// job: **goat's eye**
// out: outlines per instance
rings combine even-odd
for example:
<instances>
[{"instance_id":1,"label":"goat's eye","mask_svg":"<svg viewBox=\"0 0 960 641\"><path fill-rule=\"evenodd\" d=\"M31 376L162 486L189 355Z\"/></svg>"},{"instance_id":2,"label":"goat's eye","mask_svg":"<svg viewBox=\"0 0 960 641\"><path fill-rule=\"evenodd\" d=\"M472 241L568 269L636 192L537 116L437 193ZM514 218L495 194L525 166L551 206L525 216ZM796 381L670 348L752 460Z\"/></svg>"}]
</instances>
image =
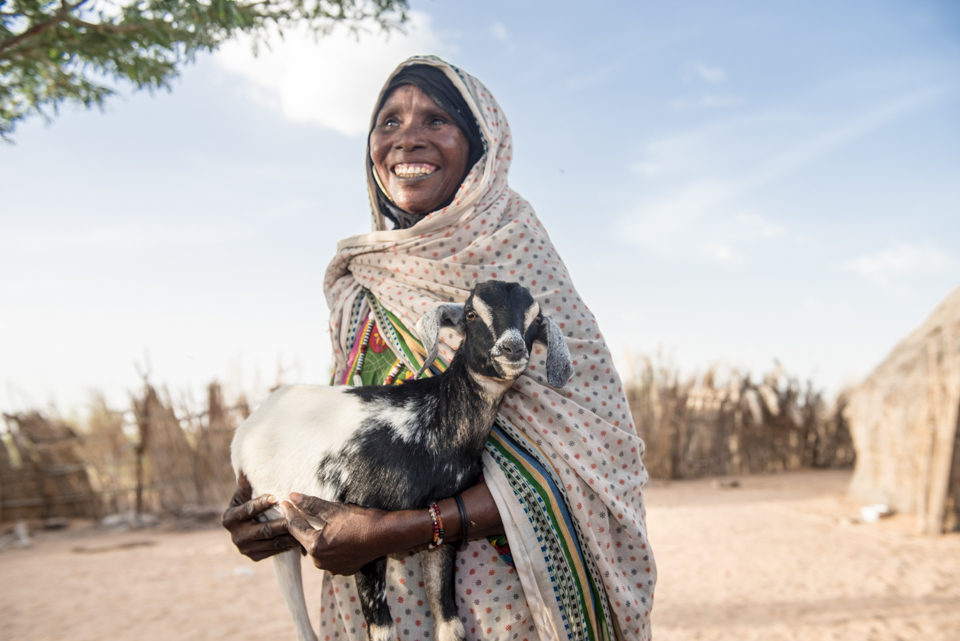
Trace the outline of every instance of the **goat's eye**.
<instances>
[{"instance_id":1,"label":"goat's eye","mask_svg":"<svg viewBox=\"0 0 960 641\"><path fill-rule=\"evenodd\" d=\"M477 316L476 312L472 310L471 310L466 313L466 320L468 321L472 321L476 320Z\"/></svg>"},{"instance_id":2,"label":"goat's eye","mask_svg":"<svg viewBox=\"0 0 960 641\"><path fill-rule=\"evenodd\" d=\"M543 319L542 315L538 315L534 320L534 324L539 327L542 323Z\"/></svg>"}]
</instances>

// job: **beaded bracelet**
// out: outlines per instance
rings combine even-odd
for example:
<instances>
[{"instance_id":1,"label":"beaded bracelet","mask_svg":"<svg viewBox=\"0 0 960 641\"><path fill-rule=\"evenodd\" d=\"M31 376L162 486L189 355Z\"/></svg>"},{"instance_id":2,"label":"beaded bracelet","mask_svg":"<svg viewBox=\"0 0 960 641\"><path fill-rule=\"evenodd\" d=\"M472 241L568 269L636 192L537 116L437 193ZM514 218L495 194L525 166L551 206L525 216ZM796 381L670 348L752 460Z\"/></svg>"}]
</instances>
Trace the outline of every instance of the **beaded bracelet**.
<instances>
[{"instance_id":1,"label":"beaded bracelet","mask_svg":"<svg viewBox=\"0 0 960 641\"><path fill-rule=\"evenodd\" d=\"M432 543L428 544L428 549L434 549L442 544L444 533L443 522L439 507L436 503L434 503L428 507L433 523L433 530L434 530Z\"/></svg>"}]
</instances>

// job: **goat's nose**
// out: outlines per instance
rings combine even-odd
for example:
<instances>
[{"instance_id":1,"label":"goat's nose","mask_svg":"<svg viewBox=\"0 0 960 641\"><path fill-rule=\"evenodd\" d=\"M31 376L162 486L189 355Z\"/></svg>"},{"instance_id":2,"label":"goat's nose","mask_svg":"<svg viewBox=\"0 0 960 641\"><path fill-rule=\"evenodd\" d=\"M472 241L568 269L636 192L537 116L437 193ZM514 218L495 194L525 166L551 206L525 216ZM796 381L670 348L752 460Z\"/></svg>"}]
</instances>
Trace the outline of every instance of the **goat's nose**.
<instances>
[{"instance_id":1,"label":"goat's nose","mask_svg":"<svg viewBox=\"0 0 960 641\"><path fill-rule=\"evenodd\" d=\"M500 346L502 355L514 360L518 360L524 356L525 350L525 346L522 340L513 339L504 341Z\"/></svg>"}]
</instances>

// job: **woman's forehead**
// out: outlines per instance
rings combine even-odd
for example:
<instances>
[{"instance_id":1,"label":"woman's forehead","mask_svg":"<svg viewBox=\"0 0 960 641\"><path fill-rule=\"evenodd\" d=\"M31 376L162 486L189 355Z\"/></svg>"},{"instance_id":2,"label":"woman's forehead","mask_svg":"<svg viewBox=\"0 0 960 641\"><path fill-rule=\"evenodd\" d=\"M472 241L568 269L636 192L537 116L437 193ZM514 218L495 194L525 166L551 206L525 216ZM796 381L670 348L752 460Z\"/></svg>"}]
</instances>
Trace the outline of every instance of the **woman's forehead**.
<instances>
[{"instance_id":1,"label":"woman's forehead","mask_svg":"<svg viewBox=\"0 0 960 641\"><path fill-rule=\"evenodd\" d=\"M416 107L437 110L443 113L447 113L431 96L414 84L405 84L397 87L391 91L386 98L378 114L388 110L392 110L409 105Z\"/></svg>"}]
</instances>

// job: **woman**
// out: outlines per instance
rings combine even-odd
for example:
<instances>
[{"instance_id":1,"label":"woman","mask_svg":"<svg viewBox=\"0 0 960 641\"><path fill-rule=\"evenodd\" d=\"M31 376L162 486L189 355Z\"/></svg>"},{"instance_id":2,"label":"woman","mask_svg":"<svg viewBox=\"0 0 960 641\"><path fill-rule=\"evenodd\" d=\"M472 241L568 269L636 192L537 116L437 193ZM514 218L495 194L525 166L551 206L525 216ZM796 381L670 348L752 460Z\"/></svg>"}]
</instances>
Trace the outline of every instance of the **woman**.
<instances>
[{"instance_id":1,"label":"woman","mask_svg":"<svg viewBox=\"0 0 960 641\"><path fill-rule=\"evenodd\" d=\"M423 348L410 330L425 311L440 301L462 302L477 281L497 279L521 282L561 326L574 361L574 376L562 392L545 385L543 350L534 350L528 370L508 393L483 457L484 478L462 495L468 517L468 543L457 556L457 603L469 639L647 639L656 572L646 535L642 488L648 478L641 462L643 443L636 435L622 387L595 319L576 293L563 264L530 205L506 184L513 149L509 126L495 99L477 79L430 55L406 60L390 77L375 108L368 145L367 170L374 231L342 241L324 279L336 365L335 384L394 384L412 375L423 361ZM281 504L288 519L261 524L252 519L272 504L269 496L253 500L244 479L223 519L240 551L256 560L301 544L325 573L320 638L363 639L364 631L351 574L369 561L388 554L388 599L402 638L432 637L418 557L411 550L432 540L432 518L425 509L390 513L293 495L299 509L327 521L323 529L314 531L287 501ZM447 541L463 538L455 499L440 501ZM449 363L458 341L452 333L441 347L441 360Z\"/></svg>"}]
</instances>

